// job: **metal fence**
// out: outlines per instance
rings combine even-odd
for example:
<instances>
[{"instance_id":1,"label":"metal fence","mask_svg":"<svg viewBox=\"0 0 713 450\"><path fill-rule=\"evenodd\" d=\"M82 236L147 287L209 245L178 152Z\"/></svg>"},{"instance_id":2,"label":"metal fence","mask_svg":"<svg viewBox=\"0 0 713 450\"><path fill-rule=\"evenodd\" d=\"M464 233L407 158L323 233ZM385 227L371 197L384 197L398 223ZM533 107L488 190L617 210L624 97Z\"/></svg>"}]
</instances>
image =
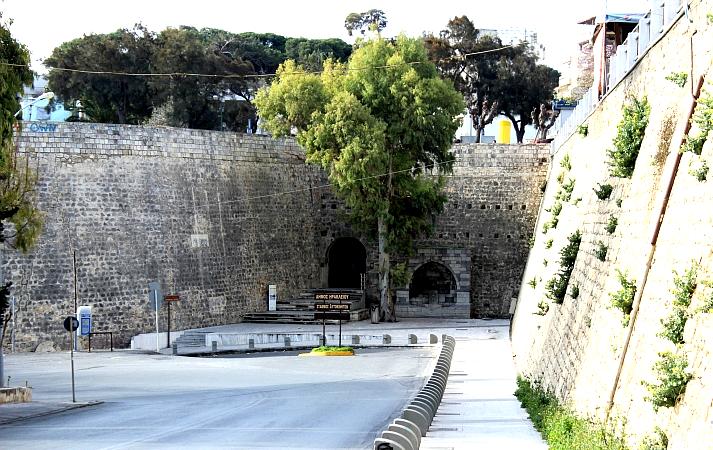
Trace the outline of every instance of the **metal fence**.
<instances>
[{"instance_id":1,"label":"metal fence","mask_svg":"<svg viewBox=\"0 0 713 450\"><path fill-rule=\"evenodd\" d=\"M687 12L687 4L679 0L650 0L651 10L641 18L637 25L628 35L624 42L618 46L615 53L610 57L608 71L603 84L603 96L617 85L621 80L625 78L644 54L668 29L683 13ZM555 123L554 134L551 151L555 153L586 119L601 101L598 94L598 88L593 85L587 92L568 117Z\"/></svg>"}]
</instances>

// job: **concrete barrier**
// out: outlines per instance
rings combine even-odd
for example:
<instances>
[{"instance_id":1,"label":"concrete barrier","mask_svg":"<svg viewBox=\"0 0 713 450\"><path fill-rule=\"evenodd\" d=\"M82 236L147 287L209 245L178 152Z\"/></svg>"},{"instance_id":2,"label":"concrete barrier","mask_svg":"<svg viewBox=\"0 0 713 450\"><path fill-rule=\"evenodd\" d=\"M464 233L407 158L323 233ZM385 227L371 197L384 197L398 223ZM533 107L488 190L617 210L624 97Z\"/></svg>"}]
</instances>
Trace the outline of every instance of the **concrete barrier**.
<instances>
[{"instance_id":1,"label":"concrete barrier","mask_svg":"<svg viewBox=\"0 0 713 450\"><path fill-rule=\"evenodd\" d=\"M430 424L428 419L424 413L415 409L407 407L403 412L402 415L403 418L410 421L414 423L418 426L421 436L425 436L427 431Z\"/></svg>"},{"instance_id":2,"label":"concrete barrier","mask_svg":"<svg viewBox=\"0 0 713 450\"><path fill-rule=\"evenodd\" d=\"M404 449L409 450L415 450L412 445L411 441L405 436L397 432L387 430L383 432L381 437L384 439L391 440L401 445Z\"/></svg>"},{"instance_id":3,"label":"concrete barrier","mask_svg":"<svg viewBox=\"0 0 713 450\"><path fill-rule=\"evenodd\" d=\"M415 448L420 448L421 438L420 431L415 423L403 418L396 418L393 423L393 424L398 426L402 426L410 430L417 439L417 444Z\"/></svg>"},{"instance_id":4,"label":"concrete barrier","mask_svg":"<svg viewBox=\"0 0 713 450\"><path fill-rule=\"evenodd\" d=\"M408 340L409 344L416 344L418 343L418 339L416 335L414 334L409 334Z\"/></svg>"},{"instance_id":5,"label":"concrete barrier","mask_svg":"<svg viewBox=\"0 0 713 450\"><path fill-rule=\"evenodd\" d=\"M383 344L391 344L391 342L392 340L390 335L386 334L384 334L383 337Z\"/></svg>"},{"instance_id":6,"label":"concrete barrier","mask_svg":"<svg viewBox=\"0 0 713 450\"><path fill-rule=\"evenodd\" d=\"M402 446L398 443L392 440L388 439L381 438L377 438L374 442L374 450L407 450Z\"/></svg>"},{"instance_id":7,"label":"concrete barrier","mask_svg":"<svg viewBox=\"0 0 713 450\"><path fill-rule=\"evenodd\" d=\"M290 338L289 336L285 336L284 339L284 346L287 348L291 347L291 343Z\"/></svg>"},{"instance_id":8,"label":"concrete barrier","mask_svg":"<svg viewBox=\"0 0 713 450\"><path fill-rule=\"evenodd\" d=\"M411 448L415 450L419 449L420 445L420 438L413 429L400 424L394 423L388 426L388 431L394 432L399 434L405 437L411 443ZM417 429L414 424L415 429ZM386 437L385 435L381 437Z\"/></svg>"},{"instance_id":9,"label":"concrete barrier","mask_svg":"<svg viewBox=\"0 0 713 450\"><path fill-rule=\"evenodd\" d=\"M360 339L359 335L352 335L352 341L351 339L352 345L358 345L360 343Z\"/></svg>"},{"instance_id":10,"label":"concrete barrier","mask_svg":"<svg viewBox=\"0 0 713 450\"><path fill-rule=\"evenodd\" d=\"M438 337L434 334L430 334L429 337L429 343L432 344L437 344L438 342Z\"/></svg>"}]
</instances>

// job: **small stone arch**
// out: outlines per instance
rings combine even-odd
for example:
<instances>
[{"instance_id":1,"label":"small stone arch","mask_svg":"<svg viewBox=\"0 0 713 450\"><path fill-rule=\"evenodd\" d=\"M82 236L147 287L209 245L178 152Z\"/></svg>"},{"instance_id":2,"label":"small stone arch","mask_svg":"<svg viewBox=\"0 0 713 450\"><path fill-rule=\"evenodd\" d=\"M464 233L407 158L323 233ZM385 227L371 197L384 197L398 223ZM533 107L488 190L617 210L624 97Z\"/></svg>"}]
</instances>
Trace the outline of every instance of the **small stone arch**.
<instances>
[{"instance_id":1,"label":"small stone arch","mask_svg":"<svg viewBox=\"0 0 713 450\"><path fill-rule=\"evenodd\" d=\"M337 239L332 242L327 250L326 257L328 270L327 279L327 287L332 288L342 288L361 289L361 277L366 271L366 250L363 244L358 239L351 237L342 237Z\"/></svg>"},{"instance_id":2,"label":"small stone arch","mask_svg":"<svg viewBox=\"0 0 713 450\"><path fill-rule=\"evenodd\" d=\"M414 271L409 284L409 303L413 305L436 304L456 304L458 287L457 282L452 270L444 264L434 261L429 261L419 267Z\"/></svg>"}]
</instances>

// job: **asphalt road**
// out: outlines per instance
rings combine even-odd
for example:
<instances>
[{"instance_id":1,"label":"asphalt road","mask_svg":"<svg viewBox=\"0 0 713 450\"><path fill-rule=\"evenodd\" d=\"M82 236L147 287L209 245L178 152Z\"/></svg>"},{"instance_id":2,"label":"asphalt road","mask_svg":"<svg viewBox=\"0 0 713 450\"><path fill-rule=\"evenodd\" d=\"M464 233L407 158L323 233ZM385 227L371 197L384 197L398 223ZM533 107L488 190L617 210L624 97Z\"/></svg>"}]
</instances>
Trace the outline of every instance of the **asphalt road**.
<instances>
[{"instance_id":1,"label":"asphalt road","mask_svg":"<svg viewBox=\"0 0 713 450\"><path fill-rule=\"evenodd\" d=\"M193 358L140 354L129 352L78 354L75 359L77 401L102 400L103 404L0 426L0 448L17 449L218 448L257 449L370 449L377 432L384 429L425 382L426 372L436 357L435 349L380 349L361 351L357 357L297 357L295 353L281 353L239 358ZM16 385L29 379L35 401L71 401L70 354L7 354L5 371Z\"/></svg>"}]
</instances>

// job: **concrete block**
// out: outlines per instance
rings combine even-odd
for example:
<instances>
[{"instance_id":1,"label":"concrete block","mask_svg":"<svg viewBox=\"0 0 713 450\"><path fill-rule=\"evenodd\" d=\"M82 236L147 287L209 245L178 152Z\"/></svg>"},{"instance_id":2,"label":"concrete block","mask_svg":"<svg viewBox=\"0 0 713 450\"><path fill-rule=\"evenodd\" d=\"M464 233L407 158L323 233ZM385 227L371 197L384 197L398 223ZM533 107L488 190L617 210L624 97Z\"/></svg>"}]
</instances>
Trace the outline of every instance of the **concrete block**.
<instances>
[{"instance_id":1,"label":"concrete block","mask_svg":"<svg viewBox=\"0 0 713 450\"><path fill-rule=\"evenodd\" d=\"M409 408L407 408L403 411L402 416L403 418L412 422L416 424L419 430L422 437L425 436L429 426L429 422L426 416L421 412L417 410Z\"/></svg>"},{"instance_id":2,"label":"concrete block","mask_svg":"<svg viewBox=\"0 0 713 450\"><path fill-rule=\"evenodd\" d=\"M415 450L412 446L411 440L406 436L396 431L387 430L382 433L382 438L394 441L401 445L404 449L409 450Z\"/></svg>"},{"instance_id":3,"label":"concrete block","mask_svg":"<svg viewBox=\"0 0 713 450\"><path fill-rule=\"evenodd\" d=\"M429 336L429 340L430 344L436 344L438 343L438 339L437 335L433 334L430 334Z\"/></svg>"},{"instance_id":4,"label":"concrete block","mask_svg":"<svg viewBox=\"0 0 713 450\"><path fill-rule=\"evenodd\" d=\"M392 340L390 335L386 334L384 334L383 337L383 344L387 344L385 345L391 344L391 342Z\"/></svg>"},{"instance_id":5,"label":"concrete block","mask_svg":"<svg viewBox=\"0 0 713 450\"><path fill-rule=\"evenodd\" d=\"M352 335L352 337L351 341L352 345L357 345L360 343L360 339L359 335Z\"/></svg>"},{"instance_id":6,"label":"concrete block","mask_svg":"<svg viewBox=\"0 0 713 450\"><path fill-rule=\"evenodd\" d=\"M254 349L255 347L255 340L253 338L249 338L251 339L248 339L248 348L250 349Z\"/></svg>"},{"instance_id":7,"label":"concrete block","mask_svg":"<svg viewBox=\"0 0 713 450\"><path fill-rule=\"evenodd\" d=\"M291 347L291 341L289 336L285 336L284 339L284 346L287 348Z\"/></svg>"},{"instance_id":8,"label":"concrete block","mask_svg":"<svg viewBox=\"0 0 713 450\"><path fill-rule=\"evenodd\" d=\"M402 426L409 429L413 432L417 439L418 444L416 448L420 447L421 440L421 436L420 431L417 425L413 422L403 418L398 418L393 421L394 425Z\"/></svg>"},{"instance_id":9,"label":"concrete block","mask_svg":"<svg viewBox=\"0 0 713 450\"><path fill-rule=\"evenodd\" d=\"M420 439L414 430L403 425L397 424L395 422L388 426L388 431L396 432L406 437L409 441L412 449L418 450L420 445Z\"/></svg>"},{"instance_id":10,"label":"concrete block","mask_svg":"<svg viewBox=\"0 0 713 450\"><path fill-rule=\"evenodd\" d=\"M416 344L418 343L418 339L416 335L414 334L409 334L409 344Z\"/></svg>"}]
</instances>

